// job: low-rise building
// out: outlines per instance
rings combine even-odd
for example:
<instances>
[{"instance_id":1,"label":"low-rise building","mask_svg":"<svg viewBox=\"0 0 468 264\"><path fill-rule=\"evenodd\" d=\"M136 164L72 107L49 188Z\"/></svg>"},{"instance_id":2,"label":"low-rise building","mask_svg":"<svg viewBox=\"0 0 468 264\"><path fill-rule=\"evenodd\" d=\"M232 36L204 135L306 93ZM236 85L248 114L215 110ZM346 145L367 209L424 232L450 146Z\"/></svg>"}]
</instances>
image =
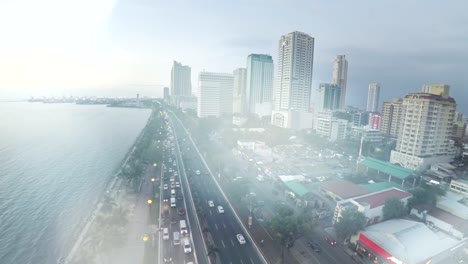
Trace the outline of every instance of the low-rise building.
<instances>
[{"instance_id":1,"label":"low-rise building","mask_svg":"<svg viewBox=\"0 0 468 264\"><path fill-rule=\"evenodd\" d=\"M383 208L387 200L391 198L395 198L401 200L406 206L408 199L412 197L412 195L405 191L395 188L392 188L385 190L341 201L338 202L335 208L335 211L333 219L333 224L340 221L341 216L343 211L351 209L361 212L365 215L368 221L367 225L375 224L383 219Z\"/></svg>"},{"instance_id":2,"label":"low-rise building","mask_svg":"<svg viewBox=\"0 0 468 264\"><path fill-rule=\"evenodd\" d=\"M317 134L328 139L329 141L333 142L337 140L344 140L347 135L347 131L348 121L343 119L339 119L333 116L333 111L324 111L322 112L318 112L315 117L314 125L315 131L316 129Z\"/></svg>"},{"instance_id":3,"label":"low-rise building","mask_svg":"<svg viewBox=\"0 0 468 264\"><path fill-rule=\"evenodd\" d=\"M452 180L450 184L450 190L461 194L465 196L466 197L468 197L468 182L467 180L459 179L457 180Z\"/></svg>"},{"instance_id":4,"label":"low-rise building","mask_svg":"<svg viewBox=\"0 0 468 264\"><path fill-rule=\"evenodd\" d=\"M463 248L459 246L465 243L464 239L457 239L445 233L432 230L423 223L401 219L394 219L386 221L367 227L351 238L351 242L355 244L357 253L363 260L364 263L419 264L453 263L453 257L457 252Z\"/></svg>"},{"instance_id":5,"label":"low-rise building","mask_svg":"<svg viewBox=\"0 0 468 264\"><path fill-rule=\"evenodd\" d=\"M320 190L323 194L327 195L336 201L340 201L359 196L371 193L372 192L360 186L349 181L343 180L337 180L339 181L334 181L322 182L320 185Z\"/></svg>"},{"instance_id":6,"label":"low-rise building","mask_svg":"<svg viewBox=\"0 0 468 264\"><path fill-rule=\"evenodd\" d=\"M369 128L371 127L357 127L353 126L351 130L351 138L352 138L356 140L360 140L362 136L364 140L364 141L374 143L381 143L384 139L383 135L380 130Z\"/></svg>"},{"instance_id":7,"label":"low-rise building","mask_svg":"<svg viewBox=\"0 0 468 264\"><path fill-rule=\"evenodd\" d=\"M436 228L454 237L461 239L465 237L468 232L468 222L465 220L441 209L435 207L427 208L416 207L411 208L411 214L418 217L422 221L431 228Z\"/></svg>"}]
</instances>

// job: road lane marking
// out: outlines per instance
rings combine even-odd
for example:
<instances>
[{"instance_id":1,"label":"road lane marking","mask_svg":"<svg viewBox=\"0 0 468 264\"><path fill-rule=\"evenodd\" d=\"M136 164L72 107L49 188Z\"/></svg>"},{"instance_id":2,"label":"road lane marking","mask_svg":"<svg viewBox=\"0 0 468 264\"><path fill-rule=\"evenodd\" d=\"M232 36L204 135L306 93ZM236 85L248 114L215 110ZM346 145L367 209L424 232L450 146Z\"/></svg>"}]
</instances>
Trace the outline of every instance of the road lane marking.
<instances>
[{"instance_id":1,"label":"road lane marking","mask_svg":"<svg viewBox=\"0 0 468 264\"><path fill-rule=\"evenodd\" d=\"M210 215L212 215L212 211L210 209L209 213L210 211Z\"/></svg>"},{"instance_id":2,"label":"road lane marking","mask_svg":"<svg viewBox=\"0 0 468 264\"><path fill-rule=\"evenodd\" d=\"M243 259L240 259L241 264L243 264L245 263L241 260Z\"/></svg>"},{"instance_id":3,"label":"road lane marking","mask_svg":"<svg viewBox=\"0 0 468 264\"><path fill-rule=\"evenodd\" d=\"M221 242L224 248L226 248L225 244L223 240L221 240Z\"/></svg>"},{"instance_id":4,"label":"road lane marking","mask_svg":"<svg viewBox=\"0 0 468 264\"><path fill-rule=\"evenodd\" d=\"M218 228L217 224L214 224L216 229L217 231L218 229Z\"/></svg>"},{"instance_id":5,"label":"road lane marking","mask_svg":"<svg viewBox=\"0 0 468 264\"><path fill-rule=\"evenodd\" d=\"M235 245L233 241L234 240L230 240L232 245L235 246Z\"/></svg>"},{"instance_id":6,"label":"road lane marking","mask_svg":"<svg viewBox=\"0 0 468 264\"><path fill-rule=\"evenodd\" d=\"M253 260L250 258L251 263L254 264L255 264Z\"/></svg>"},{"instance_id":7,"label":"road lane marking","mask_svg":"<svg viewBox=\"0 0 468 264\"><path fill-rule=\"evenodd\" d=\"M223 221L223 225L226 230L227 226L226 225Z\"/></svg>"}]
</instances>

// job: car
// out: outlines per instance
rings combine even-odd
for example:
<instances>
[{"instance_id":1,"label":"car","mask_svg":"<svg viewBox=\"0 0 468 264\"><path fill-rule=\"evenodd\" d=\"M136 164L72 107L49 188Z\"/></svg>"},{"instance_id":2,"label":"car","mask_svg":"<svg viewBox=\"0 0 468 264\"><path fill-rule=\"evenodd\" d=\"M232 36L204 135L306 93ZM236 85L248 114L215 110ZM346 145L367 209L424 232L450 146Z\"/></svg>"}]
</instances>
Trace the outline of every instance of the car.
<instances>
[{"instance_id":1,"label":"car","mask_svg":"<svg viewBox=\"0 0 468 264\"><path fill-rule=\"evenodd\" d=\"M182 200L183 199L182 195L178 195L177 198L177 200Z\"/></svg>"},{"instance_id":2,"label":"car","mask_svg":"<svg viewBox=\"0 0 468 264\"><path fill-rule=\"evenodd\" d=\"M191 253L192 251L189 239L185 239L184 242L184 253Z\"/></svg>"},{"instance_id":3,"label":"car","mask_svg":"<svg viewBox=\"0 0 468 264\"><path fill-rule=\"evenodd\" d=\"M163 189L166 190L168 189L168 185L166 184L164 184Z\"/></svg>"},{"instance_id":4,"label":"car","mask_svg":"<svg viewBox=\"0 0 468 264\"><path fill-rule=\"evenodd\" d=\"M246 241L243 235L241 234L237 234L236 236L238 241L239 241L240 244L246 244Z\"/></svg>"},{"instance_id":5,"label":"car","mask_svg":"<svg viewBox=\"0 0 468 264\"><path fill-rule=\"evenodd\" d=\"M168 203L169 201L170 200L166 198L164 199L163 200L164 203Z\"/></svg>"},{"instance_id":6,"label":"car","mask_svg":"<svg viewBox=\"0 0 468 264\"><path fill-rule=\"evenodd\" d=\"M178 176L178 172L174 170L174 176Z\"/></svg>"},{"instance_id":7,"label":"car","mask_svg":"<svg viewBox=\"0 0 468 264\"><path fill-rule=\"evenodd\" d=\"M196 170L196 175L200 175L200 173L201 175L200 170Z\"/></svg>"},{"instance_id":8,"label":"car","mask_svg":"<svg viewBox=\"0 0 468 264\"><path fill-rule=\"evenodd\" d=\"M163 240L169 240L169 232L168 228L163 228Z\"/></svg>"},{"instance_id":9,"label":"car","mask_svg":"<svg viewBox=\"0 0 468 264\"><path fill-rule=\"evenodd\" d=\"M172 189L175 188L175 183L173 182L171 182L171 187Z\"/></svg>"},{"instance_id":10,"label":"car","mask_svg":"<svg viewBox=\"0 0 468 264\"><path fill-rule=\"evenodd\" d=\"M174 171L173 170L172 168L169 168L169 171L170 173Z\"/></svg>"},{"instance_id":11,"label":"car","mask_svg":"<svg viewBox=\"0 0 468 264\"><path fill-rule=\"evenodd\" d=\"M217 209L219 214L220 212L220 214L223 213L224 213L224 208L222 206L218 206Z\"/></svg>"},{"instance_id":12,"label":"car","mask_svg":"<svg viewBox=\"0 0 468 264\"><path fill-rule=\"evenodd\" d=\"M335 240L331 238L326 236L325 239L327 242L329 244L333 246L337 244L337 242Z\"/></svg>"},{"instance_id":13,"label":"car","mask_svg":"<svg viewBox=\"0 0 468 264\"><path fill-rule=\"evenodd\" d=\"M313 241L309 241L308 243L310 247L311 247L314 252L321 252L321 249L317 242Z\"/></svg>"},{"instance_id":14,"label":"car","mask_svg":"<svg viewBox=\"0 0 468 264\"><path fill-rule=\"evenodd\" d=\"M178 214L181 216L185 214L185 209L183 208L179 208L178 210Z\"/></svg>"},{"instance_id":15,"label":"car","mask_svg":"<svg viewBox=\"0 0 468 264\"><path fill-rule=\"evenodd\" d=\"M208 203L209 207L214 207L214 202L211 200L209 200Z\"/></svg>"},{"instance_id":16,"label":"car","mask_svg":"<svg viewBox=\"0 0 468 264\"><path fill-rule=\"evenodd\" d=\"M181 187L179 182L176 182L175 185L176 188L180 188Z\"/></svg>"},{"instance_id":17,"label":"car","mask_svg":"<svg viewBox=\"0 0 468 264\"><path fill-rule=\"evenodd\" d=\"M176 166L176 162L174 160L173 165L174 166Z\"/></svg>"},{"instance_id":18,"label":"car","mask_svg":"<svg viewBox=\"0 0 468 264\"><path fill-rule=\"evenodd\" d=\"M170 178L170 182L174 182L175 179L172 175Z\"/></svg>"}]
</instances>

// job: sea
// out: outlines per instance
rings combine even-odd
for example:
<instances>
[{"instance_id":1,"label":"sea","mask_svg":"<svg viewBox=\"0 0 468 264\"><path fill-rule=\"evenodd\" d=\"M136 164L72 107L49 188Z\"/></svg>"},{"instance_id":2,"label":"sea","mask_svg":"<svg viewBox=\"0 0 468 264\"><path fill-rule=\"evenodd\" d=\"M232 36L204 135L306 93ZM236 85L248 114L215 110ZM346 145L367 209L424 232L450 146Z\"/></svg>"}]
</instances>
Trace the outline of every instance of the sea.
<instances>
[{"instance_id":1,"label":"sea","mask_svg":"<svg viewBox=\"0 0 468 264\"><path fill-rule=\"evenodd\" d=\"M17 102L13 103L0 103L0 264L56 264L59 257L67 255L89 216L113 175L117 171L129 150L144 127L151 113L150 109L116 108L97 105L54 104Z\"/></svg>"}]
</instances>

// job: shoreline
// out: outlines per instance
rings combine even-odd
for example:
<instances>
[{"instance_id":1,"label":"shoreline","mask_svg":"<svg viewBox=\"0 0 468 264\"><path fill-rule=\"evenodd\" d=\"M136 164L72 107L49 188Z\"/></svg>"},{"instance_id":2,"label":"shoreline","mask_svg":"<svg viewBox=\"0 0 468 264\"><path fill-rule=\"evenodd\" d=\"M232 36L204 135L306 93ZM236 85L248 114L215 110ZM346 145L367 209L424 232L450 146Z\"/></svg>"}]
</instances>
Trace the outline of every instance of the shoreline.
<instances>
[{"instance_id":1,"label":"shoreline","mask_svg":"<svg viewBox=\"0 0 468 264\"><path fill-rule=\"evenodd\" d=\"M152 111L145 125L134 142L128 150L126 154L115 171L106 183L104 190L98 197L94 205L94 209L90 213L82 222L81 226L81 230L71 244L73 245L66 255L59 258L60 259L65 258L65 263L71 263L74 259L75 255L79 250L81 245L88 234L88 231L102 207L102 202L106 194L115 195L115 191L119 192L121 188L122 184L122 180L119 176L133 154L136 148L142 137L146 131L149 123L150 123L154 113L154 110L150 110Z\"/></svg>"}]
</instances>

